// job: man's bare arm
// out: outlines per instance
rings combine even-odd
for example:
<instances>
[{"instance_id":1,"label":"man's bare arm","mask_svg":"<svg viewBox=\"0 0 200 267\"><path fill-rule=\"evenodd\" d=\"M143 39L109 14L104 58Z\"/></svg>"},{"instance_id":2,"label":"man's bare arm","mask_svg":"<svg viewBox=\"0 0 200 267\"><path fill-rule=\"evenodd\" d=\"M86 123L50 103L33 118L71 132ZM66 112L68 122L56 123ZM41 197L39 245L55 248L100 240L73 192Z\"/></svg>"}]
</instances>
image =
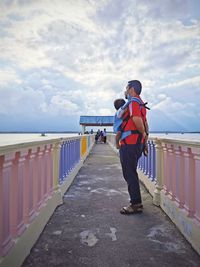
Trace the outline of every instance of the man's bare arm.
<instances>
[{"instance_id":1,"label":"man's bare arm","mask_svg":"<svg viewBox=\"0 0 200 267\"><path fill-rule=\"evenodd\" d=\"M144 139L146 135L145 129L142 118L140 117L135 116L133 117L132 118L132 119L138 131L143 134Z\"/></svg>"},{"instance_id":2,"label":"man's bare arm","mask_svg":"<svg viewBox=\"0 0 200 267\"><path fill-rule=\"evenodd\" d=\"M116 148L119 149L120 147L120 143L121 133L119 130L116 134L115 139L116 144Z\"/></svg>"}]
</instances>

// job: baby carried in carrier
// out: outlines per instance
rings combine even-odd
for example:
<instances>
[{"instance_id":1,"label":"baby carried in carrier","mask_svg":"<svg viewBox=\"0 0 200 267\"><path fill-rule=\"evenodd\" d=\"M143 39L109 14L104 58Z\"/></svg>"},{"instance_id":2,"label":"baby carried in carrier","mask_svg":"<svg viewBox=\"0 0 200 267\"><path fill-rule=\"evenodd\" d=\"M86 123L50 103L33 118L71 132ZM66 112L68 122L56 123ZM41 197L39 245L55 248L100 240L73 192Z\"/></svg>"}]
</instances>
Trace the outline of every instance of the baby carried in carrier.
<instances>
[{"instance_id":1,"label":"baby carried in carrier","mask_svg":"<svg viewBox=\"0 0 200 267\"><path fill-rule=\"evenodd\" d=\"M115 133L119 132L119 130L122 134L120 140L122 140L126 138L128 136L132 134L133 134L133 131L127 130L129 131L124 131L126 124L126 123L125 123L122 128L122 125L124 121L128 122L128 121L130 117L128 114L124 119L123 116L124 114L126 109L129 105L132 102L136 102L139 104L141 113L143 117L142 111L142 107L146 108L146 109L150 110L150 108L145 105L149 104L147 102L143 103L142 100L136 97L131 97L123 106L119 108L115 115L113 129ZM135 131L134 132L135 133L136 133Z\"/></svg>"}]
</instances>

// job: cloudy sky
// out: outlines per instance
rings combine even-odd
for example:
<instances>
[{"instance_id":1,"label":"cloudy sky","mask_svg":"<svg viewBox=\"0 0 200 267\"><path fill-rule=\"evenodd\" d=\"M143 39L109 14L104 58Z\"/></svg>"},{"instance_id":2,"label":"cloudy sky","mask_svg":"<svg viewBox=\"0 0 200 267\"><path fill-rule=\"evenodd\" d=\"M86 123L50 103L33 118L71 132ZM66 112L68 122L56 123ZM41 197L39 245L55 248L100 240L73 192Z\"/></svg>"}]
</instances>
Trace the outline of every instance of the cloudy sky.
<instances>
[{"instance_id":1,"label":"cloudy sky","mask_svg":"<svg viewBox=\"0 0 200 267\"><path fill-rule=\"evenodd\" d=\"M0 0L0 131L79 131L79 115L113 115L115 111L113 105L114 98L123 97L124 89L128 80L139 79L143 85L142 98L149 103L150 110L148 116L151 131L173 130L178 131L200 131L200 0L192 0L91 0Z\"/></svg>"}]
</instances>

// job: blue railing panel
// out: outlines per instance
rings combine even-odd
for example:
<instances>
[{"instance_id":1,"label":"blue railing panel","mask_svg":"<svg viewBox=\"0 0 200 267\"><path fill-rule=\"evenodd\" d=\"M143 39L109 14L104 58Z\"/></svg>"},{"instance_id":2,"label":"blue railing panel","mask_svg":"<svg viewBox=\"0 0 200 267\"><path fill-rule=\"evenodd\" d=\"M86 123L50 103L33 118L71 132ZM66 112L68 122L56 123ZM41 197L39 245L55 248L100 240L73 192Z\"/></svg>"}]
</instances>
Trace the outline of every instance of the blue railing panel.
<instances>
[{"instance_id":1,"label":"blue railing panel","mask_svg":"<svg viewBox=\"0 0 200 267\"><path fill-rule=\"evenodd\" d=\"M77 140L68 140L63 142L61 146L60 153L59 172L59 183L62 183L67 177L74 168L76 165L80 160L80 139L75 139Z\"/></svg>"},{"instance_id":2,"label":"blue railing panel","mask_svg":"<svg viewBox=\"0 0 200 267\"><path fill-rule=\"evenodd\" d=\"M150 179L152 171L151 164L151 159L152 161L151 154L152 149L151 142L151 141L148 141L148 176Z\"/></svg>"},{"instance_id":3,"label":"blue railing panel","mask_svg":"<svg viewBox=\"0 0 200 267\"><path fill-rule=\"evenodd\" d=\"M146 157L142 154L138 162L138 167L144 174L148 176L149 179L151 179L151 181L155 181L156 179L156 151L154 142L151 140L149 140L148 143L148 156Z\"/></svg>"},{"instance_id":4,"label":"blue railing panel","mask_svg":"<svg viewBox=\"0 0 200 267\"><path fill-rule=\"evenodd\" d=\"M151 175L152 180L156 180L156 150L155 145L152 141L153 146L152 157L152 177Z\"/></svg>"}]
</instances>

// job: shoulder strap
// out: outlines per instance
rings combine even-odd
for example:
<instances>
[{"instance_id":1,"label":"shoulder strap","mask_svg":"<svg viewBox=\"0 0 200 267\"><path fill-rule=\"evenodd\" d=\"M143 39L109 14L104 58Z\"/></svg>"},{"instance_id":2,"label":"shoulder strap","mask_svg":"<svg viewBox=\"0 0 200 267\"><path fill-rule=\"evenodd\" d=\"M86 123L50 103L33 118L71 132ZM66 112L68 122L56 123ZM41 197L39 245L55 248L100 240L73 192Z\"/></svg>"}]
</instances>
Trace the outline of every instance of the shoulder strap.
<instances>
[{"instance_id":1,"label":"shoulder strap","mask_svg":"<svg viewBox=\"0 0 200 267\"><path fill-rule=\"evenodd\" d=\"M140 109L142 109L142 107L144 107L149 110L151 109L145 105L149 104L148 103L148 102L143 103L142 100L136 97L132 97L120 108L123 110L128 107L129 104L134 101L138 103L140 105Z\"/></svg>"},{"instance_id":2,"label":"shoulder strap","mask_svg":"<svg viewBox=\"0 0 200 267\"><path fill-rule=\"evenodd\" d=\"M123 110L127 108L132 101L133 100L129 100L120 108Z\"/></svg>"},{"instance_id":3,"label":"shoulder strap","mask_svg":"<svg viewBox=\"0 0 200 267\"><path fill-rule=\"evenodd\" d=\"M130 100L131 102L135 101L136 102L140 105L140 111L142 108L143 107L147 109L150 110L150 108L146 106L148 103L148 102L143 103L142 100L136 97L132 97Z\"/></svg>"},{"instance_id":4,"label":"shoulder strap","mask_svg":"<svg viewBox=\"0 0 200 267\"><path fill-rule=\"evenodd\" d=\"M150 108L146 106L148 103L149 102L146 102L142 104L146 109L150 110Z\"/></svg>"},{"instance_id":5,"label":"shoulder strap","mask_svg":"<svg viewBox=\"0 0 200 267\"><path fill-rule=\"evenodd\" d=\"M122 128L122 132L123 132L127 124L130 117L129 111L128 110L126 116L122 117L123 123L122 121L122 125L124 122L124 125L120 128ZM124 113L124 115L125 115L125 114Z\"/></svg>"},{"instance_id":6,"label":"shoulder strap","mask_svg":"<svg viewBox=\"0 0 200 267\"><path fill-rule=\"evenodd\" d=\"M131 97L123 106L123 108L126 108L130 103L134 101L138 103L140 106L140 110L141 112L143 103L139 98L135 97ZM123 132L127 124L129 119L130 119L130 115L128 110L128 114L124 117L122 117L123 122L125 122L122 128Z\"/></svg>"}]
</instances>

